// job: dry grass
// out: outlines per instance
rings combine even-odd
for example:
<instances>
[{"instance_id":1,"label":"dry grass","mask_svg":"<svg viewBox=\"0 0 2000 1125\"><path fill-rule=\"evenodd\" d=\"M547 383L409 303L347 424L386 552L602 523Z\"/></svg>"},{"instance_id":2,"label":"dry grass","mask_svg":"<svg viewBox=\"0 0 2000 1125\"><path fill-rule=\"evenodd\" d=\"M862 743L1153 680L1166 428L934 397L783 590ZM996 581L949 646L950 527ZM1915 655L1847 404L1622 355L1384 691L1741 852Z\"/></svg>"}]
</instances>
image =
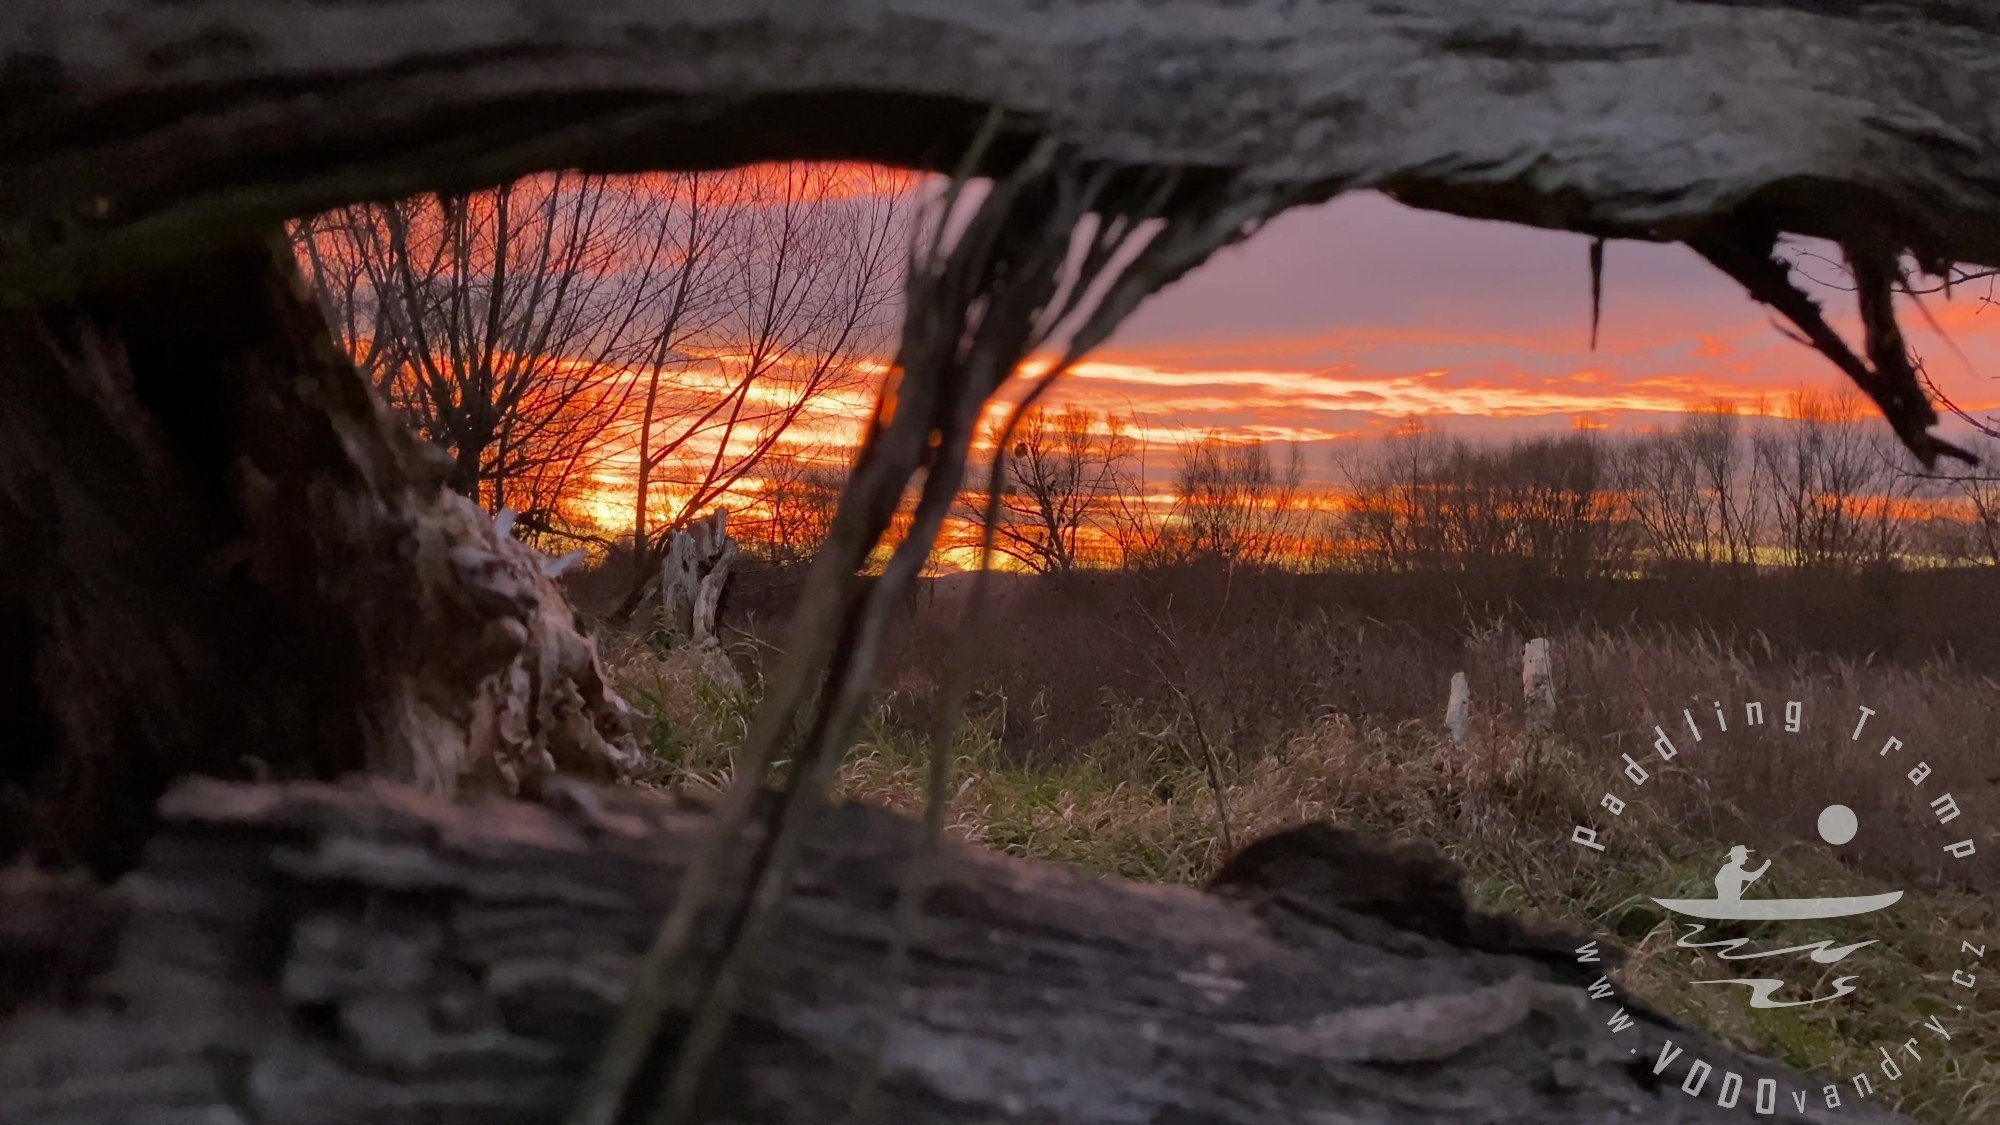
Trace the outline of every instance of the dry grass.
<instances>
[{"instance_id":1,"label":"dry grass","mask_svg":"<svg viewBox=\"0 0 2000 1125\"><path fill-rule=\"evenodd\" d=\"M1093 644L1139 669L1169 666L1148 644L1177 648L1192 705L1221 752L1224 799L1239 842L1300 821L1323 819L1437 847L1463 865L1476 901L1616 940L1634 952L1625 979L1664 1009L1729 1041L1839 1079L1879 1063L1875 1043L1902 1043L1966 962L1959 941L1986 942L2000 927L1988 898L2000 856L2000 817L1989 745L2000 724L2000 686L1949 662L1877 667L1864 661L1776 655L1769 646L1677 631L1572 629L1553 637L1562 705L1553 731L1531 738L1518 720L1520 634L1501 626L1467 630L1449 642L1367 620L1315 611L1255 627L1200 628L1184 620L1149 642L1136 630L1101 629L1086 643L1070 633L1036 685L1005 674L984 686L956 741L951 832L1002 851L1144 880L1197 884L1223 859L1214 802L1189 710L1142 681L1121 692L1097 676L1068 674ZM1862 975L1863 992L1832 1004L1751 1014L1735 992L1687 987L1695 954L1674 947L1675 928L1644 896L1699 888L1734 842L1776 861L1760 893L1812 896L1906 887L1905 904L1830 936L1880 940L1839 967ZM656 719L650 737L663 783L711 787L723 777L748 701L713 691L691 670L636 646L613 659L628 697ZM1967 1013L1947 1060L1931 1052L1879 1098L1926 1122L1987 1121L2000 1111L2000 1008L1986 991ZM845 794L915 811L922 802L925 675L910 663L896 668L841 777ZM1654 773L1599 855L1567 841L1606 790L1632 795L1616 778L1628 752ZM1924 799L1950 789L1966 812L1951 827L1979 839L1980 855L1960 862L1942 854L1930 810L1903 774L1919 760L1936 771ZM1466 747L1447 742L1436 720L1451 671L1466 670L1473 684L1476 726ZM1836 856L1816 838L1817 810L1836 801L1856 809L1865 832ZM1652 756L1653 725L1665 726L1682 752L1669 765ZM1753 732L1736 723L1747 700L1763 701L1767 725ZM1860 705L1875 709L1863 741L1848 738ZM1805 708L1799 733L1781 729L1788 700ZM1906 743L1893 765L1875 753L1891 733ZM1701 718L1704 741L1686 740L1682 708ZM1050 738L1057 714L1088 737ZM1729 710L1732 732L1714 731L1714 701ZM1824 993L1832 975L1801 986Z\"/></svg>"}]
</instances>

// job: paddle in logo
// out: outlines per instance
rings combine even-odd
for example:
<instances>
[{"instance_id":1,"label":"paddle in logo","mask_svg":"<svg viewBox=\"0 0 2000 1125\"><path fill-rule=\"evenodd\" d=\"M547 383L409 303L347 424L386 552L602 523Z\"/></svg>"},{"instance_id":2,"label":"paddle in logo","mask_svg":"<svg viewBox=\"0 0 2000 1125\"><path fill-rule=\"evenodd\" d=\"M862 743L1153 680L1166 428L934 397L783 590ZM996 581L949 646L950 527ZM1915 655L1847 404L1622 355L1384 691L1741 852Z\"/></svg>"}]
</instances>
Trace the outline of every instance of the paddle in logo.
<instances>
[{"instance_id":1,"label":"paddle in logo","mask_svg":"<svg viewBox=\"0 0 2000 1125\"><path fill-rule=\"evenodd\" d=\"M1903 897L1900 890L1867 896L1801 899L1747 899L1744 892L1770 869L1771 860L1749 868L1751 849L1739 843L1730 849L1728 859L1714 877L1716 893L1713 899L1652 899L1662 907L1686 917L1726 921L1802 921L1852 917L1891 907ZM1707 927L1691 922L1676 944L1685 949L1716 950L1723 961L1750 961L1805 953L1818 965L1835 964L1852 953L1874 943L1873 939L1839 946L1829 939L1777 949L1743 952L1751 944L1747 937L1695 942ZM1788 984L1784 979L1768 977L1698 980L1696 984L1741 985L1750 991L1750 1007L1764 1009L1811 1006L1835 1000L1854 992L1852 975L1836 977L1830 993L1802 1000L1782 1001L1773 997ZM1834 845L1854 839L1856 818L1844 805L1833 805L1822 811L1819 822L1821 837Z\"/></svg>"}]
</instances>

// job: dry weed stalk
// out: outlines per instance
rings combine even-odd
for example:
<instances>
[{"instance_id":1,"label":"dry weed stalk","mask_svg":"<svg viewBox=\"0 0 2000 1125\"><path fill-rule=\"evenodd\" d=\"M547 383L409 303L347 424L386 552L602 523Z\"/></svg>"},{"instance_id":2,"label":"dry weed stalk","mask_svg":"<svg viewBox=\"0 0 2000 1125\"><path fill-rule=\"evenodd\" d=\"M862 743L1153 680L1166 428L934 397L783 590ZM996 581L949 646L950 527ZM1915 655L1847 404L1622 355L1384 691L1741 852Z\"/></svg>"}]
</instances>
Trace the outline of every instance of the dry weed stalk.
<instances>
[{"instance_id":1,"label":"dry weed stalk","mask_svg":"<svg viewBox=\"0 0 2000 1125\"><path fill-rule=\"evenodd\" d=\"M1042 141L974 203L962 193L1001 129L995 114L933 214L929 237L911 263L896 374L884 391L826 543L810 573L783 661L771 679L706 847L690 867L656 942L643 958L626 1008L585 1085L569 1125L611 1125L637 1111L659 1125L682 1125L692 1119L704 1076L727 1031L747 957L787 894L804 839L824 802L858 713L891 608L920 572L955 497L983 404L1031 353L1066 331L1067 350L1042 377L1051 380L1097 343L1145 296L1249 231L1284 202L1272 191L1224 180L1205 188L1190 188L1172 174L1083 165L1059 144ZM784 791L768 805L745 863L736 855L772 762L802 716L807 724ZM883 539L899 502L920 468L924 473L912 526L876 582L860 587L853 578ZM745 889L721 921L719 952L705 962L696 940L698 924L731 878ZM678 1000L689 1008L687 1032L669 1054L661 1029ZM634 1089L650 1058L659 1060L660 1090ZM1173 221L1152 223L1172 200Z\"/></svg>"}]
</instances>

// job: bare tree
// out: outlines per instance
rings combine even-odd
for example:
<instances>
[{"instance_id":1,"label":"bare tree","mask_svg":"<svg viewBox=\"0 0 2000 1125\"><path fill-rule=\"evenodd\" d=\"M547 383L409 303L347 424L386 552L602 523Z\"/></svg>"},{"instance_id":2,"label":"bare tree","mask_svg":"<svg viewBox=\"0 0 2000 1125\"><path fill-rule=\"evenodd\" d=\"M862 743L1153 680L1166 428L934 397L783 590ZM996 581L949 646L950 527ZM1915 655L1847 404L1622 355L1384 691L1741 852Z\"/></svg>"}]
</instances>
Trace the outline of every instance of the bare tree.
<instances>
[{"instance_id":1,"label":"bare tree","mask_svg":"<svg viewBox=\"0 0 2000 1125\"><path fill-rule=\"evenodd\" d=\"M670 312L642 344L636 367L643 386L630 440L638 472L631 532L642 580L659 557L664 533L717 501L761 464L817 400L860 383L889 340L904 248L906 176L852 167L792 164L734 174L687 177L687 244L708 275L694 284L676 285Z\"/></svg>"},{"instance_id":2,"label":"bare tree","mask_svg":"<svg viewBox=\"0 0 2000 1125\"><path fill-rule=\"evenodd\" d=\"M1344 519L1356 557L1389 569L1463 571L1524 570L1556 577L1583 577L1620 572L1629 564L1630 536L1610 483L1610 460L1603 445L1588 434L1522 440L1489 449L1446 438L1414 422L1388 438L1373 459L1349 470L1350 499Z\"/></svg>"},{"instance_id":3,"label":"bare tree","mask_svg":"<svg viewBox=\"0 0 2000 1125\"><path fill-rule=\"evenodd\" d=\"M810 561L830 532L839 496L847 475L846 465L811 460L801 454L768 456L761 462L749 509L742 520L734 524L742 541L772 562L785 566Z\"/></svg>"},{"instance_id":4,"label":"bare tree","mask_svg":"<svg viewBox=\"0 0 2000 1125\"><path fill-rule=\"evenodd\" d=\"M648 270L632 268L631 257L662 218L650 197L604 178L554 172L466 196L416 196L395 203L353 205L295 224L294 240L327 317L363 373L420 434L452 457L451 487L491 509L514 507L534 526L548 526L557 509L584 485L631 390L614 363L653 307L658 283Z\"/></svg>"},{"instance_id":5,"label":"bare tree","mask_svg":"<svg viewBox=\"0 0 2000 1125\"><path fill-rule=\"evenodd\" d=\"M1791 566L1847 569L1894 560L1904 547L1908 501L1914 493L1913 476L1896 470L1901 454L1867 423L1859 397L1847 392L1833 395L1802 389L1789 397L1786 421L1759 434L1754 448L1770 488L1774 542Z\"/></svg>"},{"instance_id":6,"label":"bare tree","mask_svg":"<svg viewBox=\"0 0 2000 1125\"><path fill-rule=\"evenodd\" d=\"M630 528L638 567L651 571L667 530L715 501L755 466L816 398L856 382L886 336L899 252L902 176L835 166L779 165L734 172L611 178L554 173L465 197L426 197L339 209L295 225L295 244L329 321L364 374L418 432L454 457L453 487L492 508L514 507L528 529L588 538L596 516L564 509L620 471L635 476Z\"/></svg>"},{"instance_id":7,"label":"bare tree","mask_svg":"<svg viewBox=\"0 0 2000 1125\"><path fill-rule=\"evenodd\" d=\"M1297 446L1291 446L1280 462L1266 443L1231 443L1211 432L1182 442L1175 473L1173 509L1161 520L1154 548L1162 562L1217 560L1230 564L1271 565L1300 553L1309 534L1313 514L1303 489L1304 458Z\"/></svg>"},{"instance_id":8,"label":"bare tree","mask_svg":"<svg viewBox=\"0 0 2000 1125\"><path fill-rule=\"evenodd\" d=\"M1969 507L1971 517L1969 521L1984 561L2000 567L2000 477L1973 472L1956 478L1953 482L1954 488Z\"/></svg>"},{"instance_id":9,"label":"bare tree","mask_svg":"<svg viewBox=\"0 0 2000 1125\"><path fill-rule=\"evenodd\" d=\"M1947 563L1977 563L2000 566L2000 478L1991 467L2000 457L2000 437L1985 437L1977 449L1982 455L1981 465L1969 467L1950 466L1933 473L1912 473L1926 505L1925 518L1918 522L1925 552Z\"/></svg>"},{"instance_id":10,"label":"bare tree","mask_svg":"<svg viewBox=\"0 0 2000 1125\"><path fill-rule=\"evenodd\" d=\"M1754 568L1761 525L1759 498L1764 462L1754 455L1733 404L1717 402L1683 415L1676 429L1643 436L1626 443L1616 459L1616 483L1625 500L1625 509L1649 559L1656 565L1726 565L1734 569Z\"/></svg>"},{"instance_id":11,"label":"bare tree","mask_svg":"<svg viewBox=\"0 0 2000 1125\"><path fill-rule=\"evenodd\" d=\"M1443 525L1436 508L1440 495L1437 489L1425 486L1446 455L1443 436L1417 418L1406 419L1370 453L1338 459L1346 479L1348 502L1340 520L1350 540L1351 554L1359 563L1398 571L1436 564L1435 554L1442 548L1432 533Z\"/></svg>"},{"instance_id":12,"label":"bare tree","mask_svg":"<svg viewBox=\"0 0 2000 1125\"><path fill-rule=\"evenodd\" d=\"M995 510L994 548L1036 573L1066 572L1084 564L1111 562L1117 552L1112 515L1132 478L1130 467L1137 446L1124 424L1111 416L1073 405L1057 412L1031 407L1015 426L1004 461L1004 485ZM982 491L968 490L959 500L958 511L974 542L983 534L989 499ZM1003 421L996 421L988 436L995 445L1002 439ZM990 473L975 470L967 479L984 484Z\"/></svg>"},{"instance_id":13,"label":"bare tree","mask_svg":"<svg viewBox=\"0 0 2000 1125\"><path fill-rule=\"evenodd\" d=\"M1624 515L1611 488L1611 466L1606 445L1589 432L1580 431L1557 438L1542 437L1510 445L1494 462L1500 514L1512 513L1513 555L1548 574L1559 577L1597 577L1625 571L1630 559L1630 539Z\"/></svg>"}]
</instances>

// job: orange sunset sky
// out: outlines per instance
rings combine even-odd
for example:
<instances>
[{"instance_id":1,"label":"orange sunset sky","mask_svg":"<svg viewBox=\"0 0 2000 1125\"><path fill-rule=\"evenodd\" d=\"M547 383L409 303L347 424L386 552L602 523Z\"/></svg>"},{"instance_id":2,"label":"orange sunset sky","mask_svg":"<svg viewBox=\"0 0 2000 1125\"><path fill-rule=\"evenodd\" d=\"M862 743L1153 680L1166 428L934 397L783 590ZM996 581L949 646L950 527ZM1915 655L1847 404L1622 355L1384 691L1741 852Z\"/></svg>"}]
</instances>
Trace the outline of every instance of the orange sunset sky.
<instances>
[{"instance_id":1,"label":"orange sunset sky","mask_svg":"<svg viewBox=\"0 0 2000 1125\"><path fill-rule=\"evenodd\" d=\"M1597 351L1589 350L1588 240L1582 236L1417 211L1368 193L1289 213L1147 302L1058 390L1057 399L1145 417L1154 437L1213 428L1238 436L1307 443L1308 450L1387 430L1409 415L1425 415L1450 433L1494 437L1597 423L1616 431L1658 425L1690 406L1721 397L1750 406L1762 395L1775 411L1786 393L1802 385L1836 390L1846 382L1826 360L1780 334L1767 311L1684 247L1617 241L1607 246L1603 319ZM2000 398L2000 307L1986 306L1987 282L1923 299L1950 342L1942 341L1906 303L1905 328L1939 384L1963 406L1992 409ZM1850 295L1828 288L1818 290L1836 325L1855 337ZM1808 260L1807 275L1839 280L1834 267Z\"/></svg>"},{"instance_id":2,"label":"orange sunset sky","mask_svg":"<svg viewBox=\"0 0 2000 1125\"><path fill-rule=\"evenodd\" d=\"M1212 431L1231 439L1298 443L1310 484L1337 484L1336 453L1418 417L1449 435L1488 440L1586 426L1619 433L1672 424L1680 411L1720 399L1778 414L1794 389L1844 390L1849 385L1828 361L1780 333L1771 313L1685 247L1618 240L1606 248L1604 308L1597 349L1589 348L1588 238L1407 208L1375 193L1359 193L1288 213L1146 302L1046 399L1051 404L1078 403L1136 422L1153 488L1168 478L1178 441ZM2000 308L1984 299L2000 292L1982 281L1902 306L1905 330L1936 382L1959 404L1981 414L2000 409ZM780 447L822 458L844 456L871 410L874 386L850 387L814 405ZM1836 266L1807 257L1801 270L1837 328L1858 341L1858 322ZM620 456L601 472L594 509L609 527L628 517L632 475ZM1790 249L1837 259L1832 248L1802 242Z\"/></svg>"}]
</instances>

